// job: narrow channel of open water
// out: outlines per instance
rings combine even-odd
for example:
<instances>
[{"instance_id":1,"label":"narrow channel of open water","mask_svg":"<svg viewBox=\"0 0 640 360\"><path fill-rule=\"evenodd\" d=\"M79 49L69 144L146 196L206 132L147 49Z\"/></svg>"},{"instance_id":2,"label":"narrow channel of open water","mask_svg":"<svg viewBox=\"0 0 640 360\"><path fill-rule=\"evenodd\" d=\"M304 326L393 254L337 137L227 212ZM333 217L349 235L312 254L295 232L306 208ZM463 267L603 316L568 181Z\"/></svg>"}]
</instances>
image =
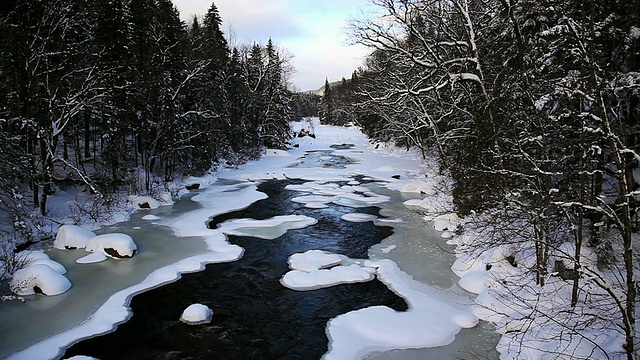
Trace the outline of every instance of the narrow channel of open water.
<instances>
[{"instance_id":1,"label":"narrow channel of open water","mask_svg":"<svg viewBox=\"0 0 640 360\"><path fill-rule=\"evenodd\" d=\"M255 203L247 209L218 216L212 219L210 227L231 218L245 218L264 219L279 215L298 214L316 218L318 223L304 229L292 230L275 240L230 236L229 241L244 248L245 252L240 260L223 264L209 264L203 272L184 275L176 282L135 296L130 303L134 315L112 333L83 341L68 349L65 356L86 355L104 359L318 359L328 350L328 342L325 332L326 323L333 317L354 310L370 306L385 305L399 311L407 310L406 302L377 280L364 283L340 285L312 291L298 292L284 287L278 280L289 270L287 261L290 255L313 249L320 249L343 254L353 258L366 258L368 249L390 235L393 229L386 226L375 226L372 222L352 223L340 219L341 215L356 211L352 208L335 205L325 209L310 209L289 200L301 193L284 189L291 181L272 181L260 184L259 189L270 197ZM214 310L213 321L208 325L188 326L178 320L182 311L192 303L201 303ZM378 215L379 208L358 208L357 211Z\"/></svg>"}]
</instances>

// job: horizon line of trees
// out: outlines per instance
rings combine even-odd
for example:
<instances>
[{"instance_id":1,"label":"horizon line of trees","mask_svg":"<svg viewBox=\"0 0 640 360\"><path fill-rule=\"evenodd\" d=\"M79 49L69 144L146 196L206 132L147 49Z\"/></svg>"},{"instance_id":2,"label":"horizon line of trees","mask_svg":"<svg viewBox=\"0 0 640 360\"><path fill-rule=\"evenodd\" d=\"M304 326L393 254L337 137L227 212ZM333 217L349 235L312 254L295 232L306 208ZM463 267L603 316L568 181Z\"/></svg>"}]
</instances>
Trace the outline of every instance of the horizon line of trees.
<instances>
[{"instance_id":1,"label":"horizon line of trees","mask_svg":"<svg viewBox=\"0 0 640 360\"><path fill-rule=\"evenodd\" d=\"M563 325L567 335L591 342L587 330L598 327L618 329L625 339L624 348L628 360L637 356L636 315L638 259L636 249L640 224L637 216L640 194L640 3L623 1L495 0L370 0L378 10L378 16L351 23L354 40L373 49L371 54L352 79L330 87L327 82L320 115L324 123L357 123L371 137L422 150L423 155L438 158L442 171L453 179L452 195L457 212L477 221L475 230L486 235L469 252L501 247L513 249L513 255L530 252L536 260L527 270L527 279L533 279L540 297L550 276L562 275L573 285L569 308L538 309L535 302L522 300L529 312L506 315L509 321L527 324L545 317L551 322ZM581 253L586 246L598 254L598 267L591 266ZM566 314L585 311L577 323ZM527 284L527 280L504 279L505 283ZM523 337L515 329L510 336L517 341ZM557 261L560 252L566 261Z\"/></svg>"}]
</instances>

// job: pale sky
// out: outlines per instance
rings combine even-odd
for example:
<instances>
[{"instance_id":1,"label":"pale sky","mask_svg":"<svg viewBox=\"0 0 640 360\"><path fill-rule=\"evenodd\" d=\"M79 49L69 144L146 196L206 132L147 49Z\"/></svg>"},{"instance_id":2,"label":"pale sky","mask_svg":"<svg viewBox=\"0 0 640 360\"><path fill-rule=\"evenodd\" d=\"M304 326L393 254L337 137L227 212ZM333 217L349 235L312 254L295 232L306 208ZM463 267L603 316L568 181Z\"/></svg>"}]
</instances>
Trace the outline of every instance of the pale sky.
<instances>
[{"instance_id":1,"label":"pale sky","mask_svg":"<svg viewBox=\"0 0 640 360\"><path fill-rule=\"evenodd\" d=\"M370 51L359 45L350 45L349 37L346 28L349 20L362 17L362 11L367 11L369 5L368 0L214 0L223 21L222 28L226 36L233 32L238 43L256 43L265 44L270 36L276 45L285 49L294 56L292 61L296 71L291 81L298 90L310 90L322 87L326 77L330 82L339 80L343 77L350 78L353 71L361 65L364 57ZM181 13L182 19L188 22L195 15L204 15L210 7L212 0L172 0Z\"/></svg>"}]
</instances>

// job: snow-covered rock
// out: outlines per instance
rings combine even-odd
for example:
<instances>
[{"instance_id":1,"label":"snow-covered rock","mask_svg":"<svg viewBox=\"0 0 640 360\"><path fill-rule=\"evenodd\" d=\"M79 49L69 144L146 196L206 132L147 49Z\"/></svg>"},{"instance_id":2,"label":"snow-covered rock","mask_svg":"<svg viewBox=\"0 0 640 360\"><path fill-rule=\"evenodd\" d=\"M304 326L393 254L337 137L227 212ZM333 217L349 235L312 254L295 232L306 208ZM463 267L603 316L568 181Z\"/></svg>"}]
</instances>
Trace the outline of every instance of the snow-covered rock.
<instances>
[{"instance_id":1,"label":"snow-covered rock","mask_svg":"<svg viewBox=\"0 0 640 360\"><path fill-rule=\"evenodd\" d=\"M213 311L205 305L201 304L192 304L186 308L183 312L180 317L180 321L181 321L189 325L198 325L203 324L210 323L212 319Z\"/></svg>"},{"instance_id":2,"label":"snow-covered rock","mask_svg":"<svg viewBox=\"0 0 640 360\"><path fill-rule=\"evenodd\" d=\"M159 217L155 215L150 215L150 214L142 217L142 220L146 220L151 221L156 220L160 220L160 217Z\"/></svg>"},{"instance_id":3,"label":"snow-covered rock","mask_svg":"<svg viewBox=\"0 0 640 360\"><path fill-rule=\"evenodd\" d=\"M131 258L137 250L137 247L132 238L128 235L120 233L112 233L110 234L105 234L96 236L89 240L85 250L89 252L101 252L105 255L115 259Z\"/></svg>"},{"instance_id":4,"label":"snow-covered rock","mask_svg":"<svg viewBox=\"0 0 640 360\"><path fill-rule=\"evenodd\" d=\"M28 264L26 267L15 272L10 281L10 289L16 294L21 296L32 295L39 293L50 296L62 294L68 290L71 286L70 281L63 275L49 266L44 264Z\"/></svg>"},{"instance_id":5,"label":"snow-covered rock","mask_svg":"<svg viewBox=\"0 0 640 360\"><path fill-rule=\"evenodd\" d=\"M426 182L422 181L417 181L419 182L414 182L407 184L402 187L400 191L403 193L415 193L429 195L434 195L435 193L432 185Z\"/></svg>"},{"instance_id":6,"label":"snow-covered rock","mask_svg":"<svg viewBox=\"0 0 640 360\"><path fill-rule=\"evenodd\" d=\"M26 265L28 266L39 265L45 265L49 267L60 274L66 274L67 271L65 267L59 263L52 260L48 258L39 258L31 261Z\"/></svg>"},{"instance_id":7,"label":"snow-covered rock","mask_svg":"<svg viewBox=\"0 0 640 360\"><path fill-rule=\"evenodd\" d=\"M107 260L108 258L104 253L100 252L97 252L90 254L80 258L76 260L76 263L81 264L89 264L101 262Z\"/></svg>"},{"instance_id":8,"label":"snow-covered rock","mask_svg":"<svg viewBox=\"0 0 640 360\"><path fill-rule=\"evenodd\" d=\"M149 196L139 196L133 195L129 196L127 200L135 207L139 209L154 209L158 208L162 205L161 202Z\"/></svg>"},{"instance_id":9,"label":"snow-covered rock","mask_svg":"<svg viewBox=\"0 0 640 360\"><path fill-rule=\"evenodd\" d=\"M74 249L85 248L90 238L91 239L97 235L91 231L75 225L62 225L59 229L56 238L53 245L55 248L63 250L68 249Z\"/></svg>"},{"instance_id":10,"label":"snow-covered rock","mask_svg":"<svg viewBox=\"0 0 640 360\"><path fill-rule=\"evenodd\" d=\"M448 213L450 214L439 215L434 221L434 229L437 231L447 231L454 232L457 228L460 221L459 217L454 213Z\"/></svg>"}]
</instances>

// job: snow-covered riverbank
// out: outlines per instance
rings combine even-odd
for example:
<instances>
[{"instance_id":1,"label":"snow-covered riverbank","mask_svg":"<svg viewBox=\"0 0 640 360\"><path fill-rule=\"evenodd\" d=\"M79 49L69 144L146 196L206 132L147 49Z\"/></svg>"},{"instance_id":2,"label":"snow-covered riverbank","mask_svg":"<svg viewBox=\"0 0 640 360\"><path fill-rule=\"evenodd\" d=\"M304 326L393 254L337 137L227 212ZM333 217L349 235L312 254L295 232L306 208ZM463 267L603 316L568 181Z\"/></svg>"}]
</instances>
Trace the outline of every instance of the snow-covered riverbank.
<instances>
[{"instance_id":1,"label":"snow-covered riverbank","mask_svg":"<svg viewBox=\"0 0 640 360\"><path fill-rule=\"evenodd\" d=\"M256 190L255 184L265 179L281 179L292 178L308 180L304 188L298 188L307 206L318 207L327 202L353 207L356 214L346 217L346 221L365 221L357 212L357 207L372 202L383 203L389 199L355 183L354 176L358 175L384 181L383 186L394 191L411 188L410 184L425 178L431 169L424 168L418 153L372 145L357 128L340 128L317 126L315 139L309 137L297 138L297 147L289 151L268 151L261 160L249 163L236 170L225 171L200 179L189 179L190 183L200 183L200 191L190 199L199 206L176 216L166 209L153 210L156 217L152 222L167 226L179 238L205 238L206 247L201 252L159 267L132 285L104 282L101 289L114 292L85 322L86 314L74 314L72 309L65 313L70 320L68 326L75 321L79 325L51 337L13 355L13 358L30 359L56 357L60 350L76 340L109 331L114 325L130 317L127 306L132 295L177 279L181 273L197 271L206 263L233 261L242 255L242 249L227 242L223 229L209 230L207 223L211 216L246 207L265 196ZM471 313L468 300L452 301L452 295L443 297L443 291L415 281L393 262L385 259L383 255L402 251L402 244L380 248L374 260L356 264L359 268L375 275L409 303L410 309L404 314L381 308L366 309L337 317L328 324L327 333L331 341L327 358L359 358L372 351L439 346L450 343L462 328L474 327L478 319ZM304 226L312 226L312 220L301 225L298 218L282 218L271 224L245 223L244 228L278 228L283 231ZM130 260L127 266L135 267L144 263L145 245L142 245L138 256ZM67 295L72 303L74 295L73 288ZM337 181L347 182L351 185L339 187ZM311 159L303 160L305 154L315 154ZM142 226L135 231L143 232L147 229ZM232 231L243 230L241 224ZM333 151L318 154L316 150ZM151 258L163 258L160 253ZM87 271L82 269L69 269L80 272ZM319 276L320 281L326 281L326 277ZM51 254L57 254L58 250L51 250ZM385 224L393 225L393 219ZM56 255L61 259L67 255ZM135 269L127 269L138 274ZM31 303L39 303L41 298ZM94 268L98 272L105 270Z\"/></svg>"}]
</instances>

